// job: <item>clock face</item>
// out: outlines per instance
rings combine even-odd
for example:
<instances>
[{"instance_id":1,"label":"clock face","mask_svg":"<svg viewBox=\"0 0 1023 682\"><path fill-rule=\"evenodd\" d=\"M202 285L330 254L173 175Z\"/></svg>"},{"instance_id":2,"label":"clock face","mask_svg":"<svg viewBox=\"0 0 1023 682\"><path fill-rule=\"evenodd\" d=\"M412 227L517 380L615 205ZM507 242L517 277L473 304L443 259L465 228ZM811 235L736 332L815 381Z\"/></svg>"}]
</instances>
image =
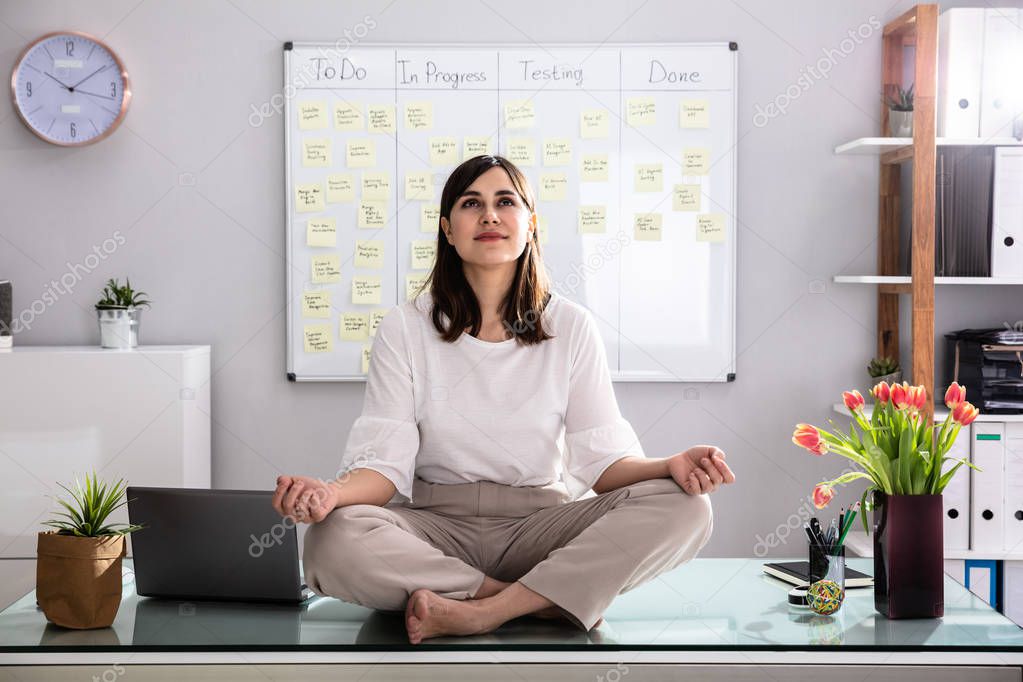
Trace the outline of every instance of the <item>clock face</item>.
<instances>
[{"instance_id":1,"label":"clock face","mask_svg":"<svg viewBox=\"0 0 1023 682\"><path fill-rule=\"evenodd\" d=\"M124 117L131 97L128 76L119 59L104 43L84 33L72 32L46 34L28 46L15 64L11 80L12 96L15 107L25 124L37 135L48 142L65 146L78 146L98 141L113 132Z\"/></svg>"}]
</instances>

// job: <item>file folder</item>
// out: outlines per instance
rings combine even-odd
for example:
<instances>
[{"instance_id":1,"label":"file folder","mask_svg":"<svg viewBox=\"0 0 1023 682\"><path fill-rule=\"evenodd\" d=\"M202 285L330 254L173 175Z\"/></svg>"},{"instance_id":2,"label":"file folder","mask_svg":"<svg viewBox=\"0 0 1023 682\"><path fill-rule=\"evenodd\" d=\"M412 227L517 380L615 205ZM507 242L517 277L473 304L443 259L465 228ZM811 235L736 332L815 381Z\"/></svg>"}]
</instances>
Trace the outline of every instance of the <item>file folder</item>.
<instances>
[{"instance_id":1,"label":"file folder","mask_svg":"<svg viewBox=\"0 0 1023 682\"><path fill-rule=\"evenodd\" d=\"M1005 424L1000 422L973 422L972 428L971 460L981 471L971 470L971 516L970 520L971 550L1001 552L1004 545L1004 452Z\"/></svg>"},{"instance_id":2,"label":"file folder","mask_svg":"<svg viewBox=\"0 0 1023 682\"><path fill-rule=\"evenodd\" d=\"M1004 549L1008 552L1023 552L1023 423L1010 422L1004 424L1006 433L1005 446L1005 458L1004 519L1005 526L1004 535Z\"/></svg>"},{"instance_id":3,"label":"file folder","mask_svg":"<svg viewBox=\"0 0 1023 682\"><path fill-rule=\"evenodd\" d=\"M1015 136L1017 132L1014 125L1021 112L1023 101L1021 96L1020 75L1023 71L1023 28L1020 10L1010 7L998 8L988 8L984 10L983 67L981 83L980 137L984 139Z\"/></svg>"},{"instance_id":4,"label":"file folder","mask_svg":"<svg viewBox=\"0 0 1023 682\"><path fill-rule=\"evenodd\" d=\"M970 490L970 469L964 465L960 467L943 491L944 527L944 545L946 549L969 550ZM956 440L949 449L947 456L956 458L963 457L970 460L971 425L961 429Z\"/></svg>"},{"instance_id":5,"label":"file folder","mask_svg":"<svg viewBox=\"0 0 1023 682\"><path fill-rule=\"evenodd\" d=\"M981 103L980 98L981 77L983 67L984 8L952 8L939 13L937 136L944 137L975 138L979 136Z\"/></svg>"},{"instance_id":6,"label":"file folder","mask_svg":"<svg viewBox=\"0 0 1023 682\"><path fill-rule=\"evenodd\" d=\"M992 199L991 277L1023 277L1023 148L1005 147L996 147L994 151L994 173Z\"/></svg>"}]
</instances>

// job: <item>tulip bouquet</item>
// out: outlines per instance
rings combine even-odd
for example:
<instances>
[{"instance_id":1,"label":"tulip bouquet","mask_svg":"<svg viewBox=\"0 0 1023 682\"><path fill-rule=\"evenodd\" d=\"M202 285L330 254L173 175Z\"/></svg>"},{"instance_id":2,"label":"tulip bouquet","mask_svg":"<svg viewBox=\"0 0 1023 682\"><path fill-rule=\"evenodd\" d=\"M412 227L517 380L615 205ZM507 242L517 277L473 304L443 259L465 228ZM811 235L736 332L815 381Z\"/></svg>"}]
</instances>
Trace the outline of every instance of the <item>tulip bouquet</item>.
<instances>
[{"instance_id":1,"label":"tulip bouquet","mask_svg":"<svg viewBox=\"0 0 1023 682\"><path fill-rule=\"evenodd\" d=\"M860 507L868 510L869 493L875 490L891 495L917 495L940 494L962 465L979 470L965 459L946 456L961 428L975 420L980 411L966 400L966 389L954 381L946 391L945 402L950 412L939 426L922 413L928 399L924 386L909 386L906 382L890 385L882 381L871 390L876 402L869 420L864 413L864 397L857 391L843 392L843 400L853 419L848 436L840 431L833 433L802 423L797 425L791 441L818 457L832 451L852 461L859 468L817 485L813 493L813 503L821 510L834 498L834 486L860 479L870 480L871 484L863 493ZM864 528L867 529L867 514L862 514ZM951 467L944 471L946 462L954 462Z\"/></svg>"}]
</instances>

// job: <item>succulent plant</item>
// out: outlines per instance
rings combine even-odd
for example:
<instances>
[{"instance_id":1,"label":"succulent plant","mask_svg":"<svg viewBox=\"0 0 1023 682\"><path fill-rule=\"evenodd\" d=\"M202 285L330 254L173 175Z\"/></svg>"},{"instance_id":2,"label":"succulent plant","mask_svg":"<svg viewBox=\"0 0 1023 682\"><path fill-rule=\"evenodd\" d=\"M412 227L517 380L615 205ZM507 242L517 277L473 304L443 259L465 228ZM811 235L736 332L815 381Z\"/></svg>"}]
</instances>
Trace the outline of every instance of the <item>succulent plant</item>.
<instances>
[{"instance_id":1,"label":"succulent plant","mask_svg":"<svg viewBox=\"0 0 1023 682\"><path fill-rule=\"evenodd\" d=\"M892 111L913 111L913 104L914 98L913 91L914 85L910 85L909 90L904 90L900 85L895 85L898 97L894 98L889 96L885 96L884 100Z\"/></svg>"},{"instance_id":2,"label":"succulent plant","mask_svg":"<svg viewBox=\"0 0 1023 682\"><path fill-rule=\"evenodd\" d=\"M126 284L121 287L116 279L109 279L103 290L103 298L94 305L98 309L124 309L143 306L149 306L150 302L141 297L148 295L144 292L133 290L130 284L130 279L126 279Z\"/></svg>"},{"instance_id":3,"label":"succulent plant","mask_svg":"<svg viewBox=\"0 0 1023 682\"><path fill-rule=\"evenodd\" d=\"M887 375L900 371L900 366L898 361L889 356L872 359L867 368L868 372L871 377L878 377Z\"/></svg>"}]
</instances>

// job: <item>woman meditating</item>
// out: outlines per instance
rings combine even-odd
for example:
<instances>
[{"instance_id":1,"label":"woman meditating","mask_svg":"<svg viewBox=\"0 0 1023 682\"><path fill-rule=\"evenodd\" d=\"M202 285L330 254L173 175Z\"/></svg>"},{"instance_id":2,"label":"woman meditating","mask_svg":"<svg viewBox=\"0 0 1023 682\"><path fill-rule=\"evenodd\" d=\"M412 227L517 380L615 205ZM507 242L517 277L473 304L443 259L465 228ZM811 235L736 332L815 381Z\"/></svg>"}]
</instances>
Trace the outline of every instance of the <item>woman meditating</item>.
<instances>
[{"instance_id":1,"label":"woman meditating","mask_svg":"<svg viewBox=\"0 0 1023 682\"><path fill-rule=\"evenodd\" d=\"M550 290L541 255L533 193L522 172L501 156L476 156L454 169L442 192L436 261L422 293L386 312L374 335L363 411L349 432L338 479L326 481L300 476L279 476L272 504L282 515L310 525L304 539L303 561L306 583L315 592L380 610L403 610L410 643L437 636L483 634L518 616L564 617L588 632L615 597L693 558L712 534L712 510L707 494L735 480L721 449L701 444L665 458L647 458L630 423L620 415L596 319L588 309Z\"/></svg>"}]
</instances>

